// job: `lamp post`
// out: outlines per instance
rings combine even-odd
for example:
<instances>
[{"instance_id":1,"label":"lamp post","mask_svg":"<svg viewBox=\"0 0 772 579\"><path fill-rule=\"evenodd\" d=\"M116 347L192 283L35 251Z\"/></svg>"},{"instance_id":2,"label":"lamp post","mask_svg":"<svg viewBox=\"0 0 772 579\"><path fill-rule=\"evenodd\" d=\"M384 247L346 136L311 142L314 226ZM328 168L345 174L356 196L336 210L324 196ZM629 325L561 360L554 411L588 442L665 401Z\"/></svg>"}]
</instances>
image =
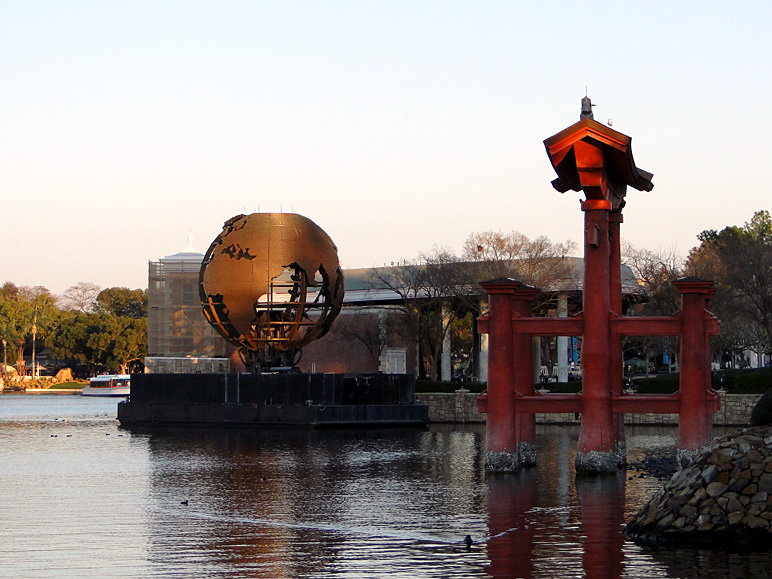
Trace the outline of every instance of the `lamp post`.
<instances>
[{"instance_id":1,"label":"lamp post","mask_svg":"<svg viewBox=\"0 0 772 579\"><path fill-rule=\"evenodd\" d=\"M3 349L3 364L2 375L4 379L6 374L7 368L7 363L6 348L7 342L3 337L2 341Z\"/></svg>"},{"instance_id":2,"label":"lamp post","mask_svg":"<svg viewBox=\"0 0 772 579\"><path fill-rule=\"evenodd\" d=\"M36 368L35 353L36 333L37 329L36 324L36 311L33 318L32 329L31 327L33 337L32 344L32 378L35 379L36 377Z\"/></svg>"}]
</instances>

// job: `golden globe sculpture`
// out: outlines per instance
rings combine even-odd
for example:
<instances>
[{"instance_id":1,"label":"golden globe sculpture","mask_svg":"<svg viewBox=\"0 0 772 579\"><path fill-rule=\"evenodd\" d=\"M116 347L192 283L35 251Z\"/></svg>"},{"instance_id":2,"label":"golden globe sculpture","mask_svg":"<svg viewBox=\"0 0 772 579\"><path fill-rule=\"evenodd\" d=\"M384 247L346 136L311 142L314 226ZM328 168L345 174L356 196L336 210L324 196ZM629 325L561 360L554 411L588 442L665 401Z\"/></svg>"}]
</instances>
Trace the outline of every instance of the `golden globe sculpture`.
<instances>
[{"instance_id":1,"label":"golden globe sculpture","mask_svg":"<svg viewBox=\"0 0 772 579\"><path fill-rule=\"evenodd\" d=\"M222 336L237 346L248 370L257 372L279 367L292 367L297 363L303 346L325 335L340 311L344 294L344 282L335 245L327 234L311 220L298 214L274 213L256 213L236 216L228 220L205 254L199 276L199 292L205 317Z\"/></svg>"}]
</instances>

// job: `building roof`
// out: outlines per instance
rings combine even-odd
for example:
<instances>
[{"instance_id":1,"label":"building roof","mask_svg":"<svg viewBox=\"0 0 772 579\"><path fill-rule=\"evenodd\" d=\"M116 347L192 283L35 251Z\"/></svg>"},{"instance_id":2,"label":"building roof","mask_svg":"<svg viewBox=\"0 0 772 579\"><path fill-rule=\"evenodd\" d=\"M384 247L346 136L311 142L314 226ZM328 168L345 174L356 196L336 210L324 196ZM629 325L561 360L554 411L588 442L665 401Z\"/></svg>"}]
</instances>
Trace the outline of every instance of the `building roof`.
<instances>
[{"instance_id":1,"label":"building roof","mask_svg":"<svg viewBox=\"0 0 772 579\"><path fill-rule=\"evenodd\" d=\"M197 261L199 264L204 259L204 254L194 251L186 251L181 252L164 257L159 260L164 263L170 262L189 261Z\"/></svg>"},{"instance_id":2,"label":"building roof","mask_svg":"<svg viewBox=\"0 0 772 579\"><path fill-rule=\"evenodd\" d=\"M343 271L345 287L344 303L382 303L400 300L399 294L393 290L384 287L378 281L378 277L392 277L402 266L385 266L387 267L348 269ZM554 282L550 287L539 288L553 292L579 293L583 290L584 272L584 259L579 257L564 257L570 266L570 274ZM643 293L643 289L629 266L621 264L622 292L626 295L639 295Z\"/></svg>"},{"instance_id":3,"label":"building roof","mask_svg":"<svg viewBox=\"0 0 772 579\"><path fill-rule=\"evenodd\" d=\"M192 245L192 236L188 235L188 246L180 252L166 256L155 262L150 261L149 265L151 276L156 276L161 275L161 272L165 273L186 274L199 272L204 255L196 250Z\"/></svg>"},{"instance_id":4,"label":"building roof","mask_svg":"<svg viewBox=\"0 0 772 579\"><path fill-rule=\"evenodd\" d=\"M197 251L192 245L192 235L189 235L187 239L188 243L187 247L182 251L165 257L158 260L164 263L169 262L192 261L197 261L200 265L205 255Z\"/></svg>"}]
</instances>

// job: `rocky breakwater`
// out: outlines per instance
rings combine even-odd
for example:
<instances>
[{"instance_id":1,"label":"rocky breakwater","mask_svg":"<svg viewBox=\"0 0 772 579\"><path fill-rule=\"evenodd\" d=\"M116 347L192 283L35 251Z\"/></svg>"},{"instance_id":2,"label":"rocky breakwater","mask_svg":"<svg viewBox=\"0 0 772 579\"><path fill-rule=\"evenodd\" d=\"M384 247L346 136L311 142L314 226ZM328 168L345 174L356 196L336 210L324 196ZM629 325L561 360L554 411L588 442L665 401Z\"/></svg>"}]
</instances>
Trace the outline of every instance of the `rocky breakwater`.
<instances>
[{"instance_id":1,"label":"rocky breakwater","mask_svg":"<svg viewBox=\"0 0 772 579\"><path fill-rule=\"evenodd\" d=\"M772 425L748 428L716 440L697 454L690 464L673 475L663 488L648 502L625 528L626 534L635 541L660 544L682 544L709 547L767 548L772 546Z\"/></svg>"}]
</instances>

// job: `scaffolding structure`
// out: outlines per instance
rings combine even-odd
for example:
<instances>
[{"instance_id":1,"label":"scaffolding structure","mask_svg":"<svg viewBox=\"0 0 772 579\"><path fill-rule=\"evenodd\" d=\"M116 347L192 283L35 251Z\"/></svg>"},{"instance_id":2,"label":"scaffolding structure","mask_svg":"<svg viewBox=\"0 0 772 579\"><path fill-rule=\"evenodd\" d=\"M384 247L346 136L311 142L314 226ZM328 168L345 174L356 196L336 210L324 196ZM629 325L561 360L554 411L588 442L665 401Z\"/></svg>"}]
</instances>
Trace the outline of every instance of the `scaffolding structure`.
<instances>
[{"instance_id":1,"label":"scaffolding structure","mask_svg":"<svg viewBox=\"0 0 772 579\"><path fill-rule=\"evenodd\" d=\"M203 254L189 250L149 263L148 286L148 358L227 358L229 354L228 344L209 323L204 316L198 290L199 275Z\"/></svg>"}]
</instances>

